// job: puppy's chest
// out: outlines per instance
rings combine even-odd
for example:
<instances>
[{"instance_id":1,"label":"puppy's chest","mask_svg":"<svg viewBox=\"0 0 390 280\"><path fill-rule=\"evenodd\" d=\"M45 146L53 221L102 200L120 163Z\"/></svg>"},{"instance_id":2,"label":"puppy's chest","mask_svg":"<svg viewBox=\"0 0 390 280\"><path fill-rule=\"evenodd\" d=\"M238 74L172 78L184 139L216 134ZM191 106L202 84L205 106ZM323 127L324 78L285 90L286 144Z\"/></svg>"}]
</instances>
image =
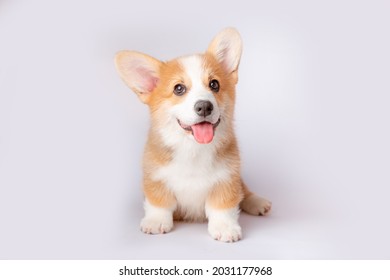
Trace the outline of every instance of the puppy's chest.
<instances>
[{"instance_id":1,"label":"puppy's chest","mask_svg":"<svg viewBox=\"0 0 390 280\"><path fill-rule=\"evenodd\" d=\"M217 182L229 180L231 172L223 159L215 156L215 152L210 149L191 150L184 149L175 151L174 155L169 163L163 166L157 167L152 179L164 182L166 186L175 194L179 207L186 209L186 211L191 211L198 212L198 208L204 209L205 200L209 191Z\"/></svg>"}]
</instances>

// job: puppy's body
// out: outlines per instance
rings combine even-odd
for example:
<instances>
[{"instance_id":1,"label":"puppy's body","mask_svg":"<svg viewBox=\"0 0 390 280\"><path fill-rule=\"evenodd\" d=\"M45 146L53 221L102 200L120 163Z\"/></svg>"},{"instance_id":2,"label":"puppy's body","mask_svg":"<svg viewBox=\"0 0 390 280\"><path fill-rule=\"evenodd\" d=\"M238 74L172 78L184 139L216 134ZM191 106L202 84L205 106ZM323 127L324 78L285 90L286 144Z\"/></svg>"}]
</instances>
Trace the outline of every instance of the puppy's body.
<instances>
[{"instance_id":1,"label":"puppy's body","mask_svg":"<svg viewBox=\"0 0 390 280\"><path fill-rule=\"evenodd\" d=\"M144 174L145 216L141 223L142 231L154 234L168 232L173 228L173 218L191 221L209 220L209 231L213 238L224 241L235 241L241 238L241 229L238 223L238 215L240 208L252 214L263 215L270 210L271 203L251 193L244 184L240 175L240 159L236 140L233 129L233 118L238 66L241 54L241 38L235 29L225 29L213 40L205 54L182 57L166 62L161 62L150 57L136 52L124 51L118 53L116 60L118 70L124 80L138 95L143 102L149 105L151 116L151 126L145 150L143 166Z\"/></svg>"}]
</instances>

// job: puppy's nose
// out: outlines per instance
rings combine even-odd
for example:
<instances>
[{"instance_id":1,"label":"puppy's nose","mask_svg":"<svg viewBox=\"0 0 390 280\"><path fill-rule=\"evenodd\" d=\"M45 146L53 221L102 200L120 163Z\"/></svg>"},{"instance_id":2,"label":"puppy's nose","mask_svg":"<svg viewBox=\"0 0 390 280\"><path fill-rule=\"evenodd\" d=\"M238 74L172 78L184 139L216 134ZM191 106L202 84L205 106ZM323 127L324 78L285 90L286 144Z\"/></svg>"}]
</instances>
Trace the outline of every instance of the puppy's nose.
<instances>
[{"instance_id":1,"label":"puppy's nose","mask_svg":"<svg viewBox=\"0 0 390 280\"><path fill-rule=\"evenodd\" d=\"M194 109L197 115L204 117L205 117L211 114L213 110L213 104L209 101L204 100L200 100L196 102L194 106Z\"/></svg>"}]
</instances>

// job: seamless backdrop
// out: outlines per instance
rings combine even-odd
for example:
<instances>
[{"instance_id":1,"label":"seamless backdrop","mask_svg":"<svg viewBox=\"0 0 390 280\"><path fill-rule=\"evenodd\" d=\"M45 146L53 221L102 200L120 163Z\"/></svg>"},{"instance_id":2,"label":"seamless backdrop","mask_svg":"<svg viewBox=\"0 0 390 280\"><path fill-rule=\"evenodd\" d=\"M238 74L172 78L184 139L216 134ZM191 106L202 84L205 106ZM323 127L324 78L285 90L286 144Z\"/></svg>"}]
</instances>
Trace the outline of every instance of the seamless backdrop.
<instances>
[{"instance_id":1,"label":"seamless backdrop","mask_svg":"<svg viewBox=\"0 0 390 280\"><path fill-rule=\"evenodd\" d=\"M1 0L0 5L0 259L386 259L390 258L389 196L390 192L390 112L390 68L389 5L387 1L175 1L135 1L121 0L97 1ZM235 26L243 36L244 48L239 73L235 122L242 158L242 174L250 188L273 201L273 210L268 217L254 217L242 214L243 240L234 244L220 243L209 238L206 224L177 224L172 233L158 236L143 235L139 230L139 222L143 215L140 161L149 123L147 109L118 77L112 61L116 52L123 49L137 50L163 60L204 51L214 35L227 26Z\"/></svg>"}]
</instances>

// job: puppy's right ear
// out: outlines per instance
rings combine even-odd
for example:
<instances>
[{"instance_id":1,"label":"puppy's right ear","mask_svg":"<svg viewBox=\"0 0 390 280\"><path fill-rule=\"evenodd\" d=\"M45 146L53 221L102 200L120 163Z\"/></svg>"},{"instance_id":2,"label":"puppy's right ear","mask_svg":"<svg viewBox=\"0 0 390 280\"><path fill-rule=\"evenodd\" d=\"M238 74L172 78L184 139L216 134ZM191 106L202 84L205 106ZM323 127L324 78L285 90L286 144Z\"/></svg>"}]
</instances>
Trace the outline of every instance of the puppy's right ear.
<instances>
[{"instance_id":1,"label":"puppy's right ear","mask_svg":"<svg viewBox=\"0 0 390 280\"><path fill-rule=\"evenodd\" d=\"M143 103L148 103L152 92L156 87L159 80L159 70L162 62L147 55L140 53L132 51L121 51L116 54L115 58L115 62L116 68L120 76L124 81L138 96Z\"/></svg>"}]
</instances>

